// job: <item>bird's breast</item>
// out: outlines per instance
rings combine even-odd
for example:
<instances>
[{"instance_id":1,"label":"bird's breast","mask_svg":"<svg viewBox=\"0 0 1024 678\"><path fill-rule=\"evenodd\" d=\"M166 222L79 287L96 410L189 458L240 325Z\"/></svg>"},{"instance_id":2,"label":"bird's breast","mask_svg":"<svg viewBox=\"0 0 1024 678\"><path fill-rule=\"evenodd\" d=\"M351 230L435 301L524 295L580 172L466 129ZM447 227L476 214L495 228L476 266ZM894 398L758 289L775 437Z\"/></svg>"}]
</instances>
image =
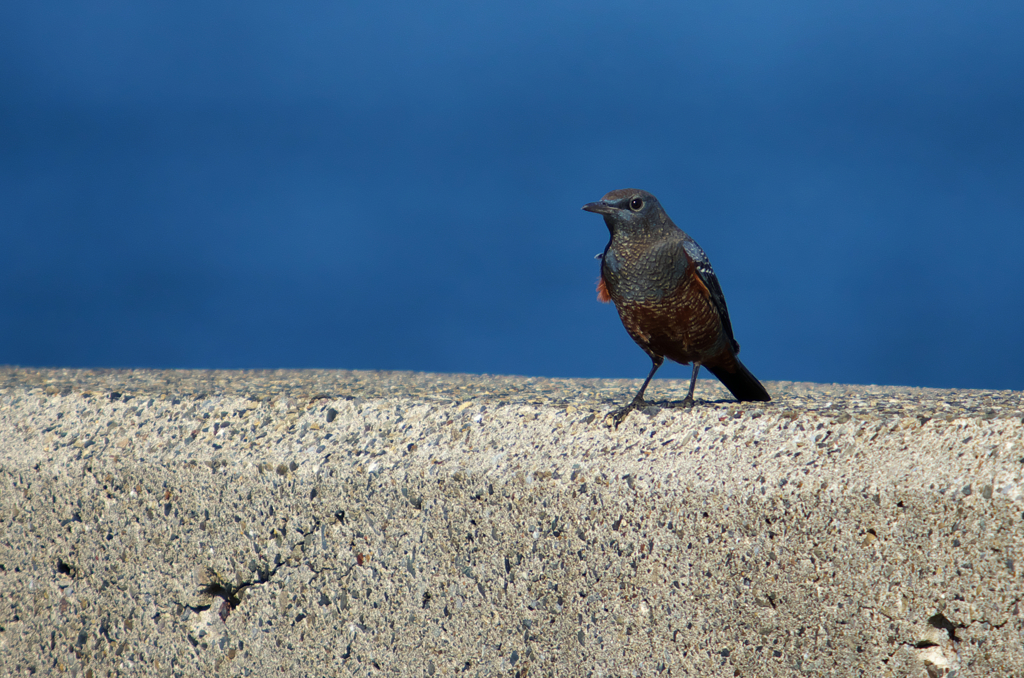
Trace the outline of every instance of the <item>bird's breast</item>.
<instances>
[{"instance_id":1,"label":"bird's breast","mask_svg":"<svg viewBox=\"0 0 1024 678\"><path fill-rule=\"evenodd\" d=\"M615 266L601 267L607 290L618 311L624 326L637 343L653 352L679 362L702 360L706 354L720 351L723 336L722 323L707 290L689 257L668 259L663 256L627 256L620 252L614 257L606 256L604 261L613 260Z\"/></svg>"},{"instance_id":2,"label":"bird's breast","mask_svg":"<svg viewBox=\"0 0 1024 678\"><path fill-rule=\"evenodd\" d=\"M632 303L656 303L660 300L674 295L693 263L681 249L678 256L673 256L663 250L626 245L616 247L609 247L602 260L602 274L612 300L620 299Z\"/></svg>"}]
</instances>

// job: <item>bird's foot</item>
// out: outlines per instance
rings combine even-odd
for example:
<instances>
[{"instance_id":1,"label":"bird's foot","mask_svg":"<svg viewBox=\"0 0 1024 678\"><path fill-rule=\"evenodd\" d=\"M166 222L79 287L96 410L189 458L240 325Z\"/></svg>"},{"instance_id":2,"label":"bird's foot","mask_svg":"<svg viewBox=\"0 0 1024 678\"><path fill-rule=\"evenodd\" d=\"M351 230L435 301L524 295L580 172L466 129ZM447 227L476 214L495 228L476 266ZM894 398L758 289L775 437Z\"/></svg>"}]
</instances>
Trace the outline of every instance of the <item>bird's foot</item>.
<instances>
[{"instance_id":1,"label":"bird's foot","mask_svg":"<svg viewBox=\"0 0 1024 678\"><path fill-rule=\"evenodd\" d=\"M688 396L683 400L676 403L671 403L669 407L676 408L689 409L695 406L695 402L692 396Z\"/></svg>"},{"instance_id":2,"label":"bird's foot","mask_svg":"<svg viewBox=\"0 0 1024 678\"><path fill-rule=\"evenodd\" d=\"M654 407L653 404L641 398L635 398L631 403L617 410L610 412L607 416L611 421L614 428L618 427L630 412L637 410L642 410L648 407Z\"/></svg>"}]
</instances>

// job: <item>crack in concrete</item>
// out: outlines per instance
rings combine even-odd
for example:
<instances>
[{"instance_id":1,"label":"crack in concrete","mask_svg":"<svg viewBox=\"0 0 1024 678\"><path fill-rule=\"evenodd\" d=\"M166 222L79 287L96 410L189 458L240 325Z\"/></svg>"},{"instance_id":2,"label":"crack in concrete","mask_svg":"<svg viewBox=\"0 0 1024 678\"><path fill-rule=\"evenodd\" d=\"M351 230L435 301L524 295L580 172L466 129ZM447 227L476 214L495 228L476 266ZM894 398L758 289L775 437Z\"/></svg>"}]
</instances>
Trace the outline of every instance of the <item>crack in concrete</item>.
<instances>
[{"instance_id":1,"label":"crack in concrete","mask_svg":"<svg viewBox=\"0 0 1024 678\"><path fill-rule=\"evenodd\" d=\"M1007 625L1017 613L1014 611L1022 600L1024 600L1024 596L1019 596L1012 600L1008 607L1009 611L1006 620L1001 623L997 624L985 619L978 619L973 623L983 623L987 624L994 629L1000 629ZM960 628L965 628L970 625L964 625Z\"/></svg>"},{"instance_id":2,"label":"crack in concrete","mask_svg":"<svg viewBox=\"0 0 1024 678\"><path fill-rule=\"evenodd\" d=\"M219 574L211 568L207 568L206 574L210 581L200 587L199 593L200 597L220 598L222 601L218 614L222 622L226 622L231 613L242 604L245 591L252 587L270 582L283 567L298 567L300 563L288 564L293 558L288 558L276 563L272 568L255 569L256 579L234 585L223 580ZM208 611L214 603L194 605L173 599L175 604L196 614ZM303 562L317 578L326 571L334 571L338 568L326 567L315 567L308 561ZM318 531L322 524L320 518L315 518L311 529L307 533L298 528L294 528L297 533L305 537ZM340 578L345 579L355 566L350 566ZM199 643L188 633L191 642L194 647Z\"/></svg>"},{"instance_id":3,"label":"crack in concrete","mask_svg":"<svg viewBox=\"0 0 1024 678\"><path fill-rule=\"evenodd\" d=\"M221 604L217 611L217 615L222 623L226 622L232 611L242 604L244 592L251 587L267 583L286 565L288 561L282 561L272 568L256 570L257 579L234 585L224 582L217 573L211 569L207 569L207 574L213 581L200 587L199 595L203 597L208 596L212 599L221 599ZM213 605L213 600L208 604L193 605L188 603L174 600L172 602L196 615L209 611ZM194 651L197 651L201 641L190 631L186 630L185 636Z\"/></svg>"}]
</instances>

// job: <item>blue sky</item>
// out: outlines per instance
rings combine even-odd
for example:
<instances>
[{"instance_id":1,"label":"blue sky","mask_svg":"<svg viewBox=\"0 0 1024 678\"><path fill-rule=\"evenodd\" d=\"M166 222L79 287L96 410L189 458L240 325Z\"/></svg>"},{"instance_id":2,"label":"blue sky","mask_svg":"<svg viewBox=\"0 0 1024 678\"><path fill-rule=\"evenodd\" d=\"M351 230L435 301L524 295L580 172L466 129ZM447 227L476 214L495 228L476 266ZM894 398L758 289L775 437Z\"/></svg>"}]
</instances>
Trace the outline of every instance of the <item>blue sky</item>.
<instances>
[{"instance_id":1,"label":"blue sky","mask_svg":"<svg viewBox=\"0 0 1024 678\"><path fill-rule=\"evenodd\" d=\"M469 3L57 2L4 3L0 19L0 363L40 366L399 369L572 377L644 377L650 362L624 332L612 307L596 303L594 288L607 231L600 218L578 208L615 188L650 190L708 253L722 283L745 364L762 379L1000 389L1024 387L1024 4L1008 2ZM687 377L688 369L675 367L658 376Z\"/></svg>"}]
</instances>

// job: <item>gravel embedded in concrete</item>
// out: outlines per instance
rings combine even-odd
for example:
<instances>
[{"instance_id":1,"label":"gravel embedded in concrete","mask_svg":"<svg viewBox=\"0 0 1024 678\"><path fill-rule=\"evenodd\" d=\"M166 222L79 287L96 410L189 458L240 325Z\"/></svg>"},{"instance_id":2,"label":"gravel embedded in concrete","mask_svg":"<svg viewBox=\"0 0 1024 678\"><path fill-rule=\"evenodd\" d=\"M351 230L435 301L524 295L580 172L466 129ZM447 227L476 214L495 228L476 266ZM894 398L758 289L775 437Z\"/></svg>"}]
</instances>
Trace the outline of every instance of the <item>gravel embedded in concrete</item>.
<instances>
[{"instance_id":1,"label":"gravel embedded in concrete","mask_svg":"<svg viewBox=\"0 0 1024 678\"><path fill-rule=\"evenodd\" d=\"M659 408L631 415L615 430L603 416L629 399L640 382L337 371L220 372L35 370L0 369L0 600L0 673L193 674L201 672L390 675L725 675L919 675L950 669L961 675L1012 675L1024 665L1021 554L1024 537L1024 429L1021 393L772 383L773 403L738 404L715 382L701 381L695 410ZM648 393L654 399L681 400L687 383L658 380Z\"/></svg>"}]
</instances>

